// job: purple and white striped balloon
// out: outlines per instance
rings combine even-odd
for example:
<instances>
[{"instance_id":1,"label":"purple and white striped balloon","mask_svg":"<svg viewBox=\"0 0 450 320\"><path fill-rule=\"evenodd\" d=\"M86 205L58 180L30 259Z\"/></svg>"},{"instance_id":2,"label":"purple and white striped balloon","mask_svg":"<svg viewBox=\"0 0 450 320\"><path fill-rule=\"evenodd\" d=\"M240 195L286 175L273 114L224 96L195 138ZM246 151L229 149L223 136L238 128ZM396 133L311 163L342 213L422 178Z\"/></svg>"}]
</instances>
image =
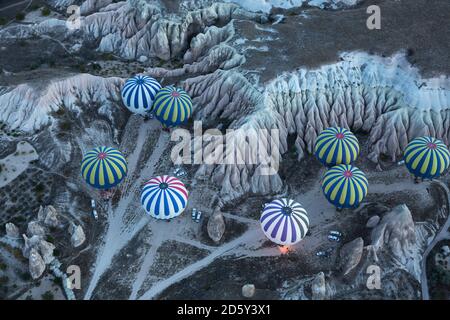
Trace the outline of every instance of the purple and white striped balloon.
<instances>
[{"instance_id":1,"label":"purple and white striped balloon","mask_svg":"<svg viewBox=\"0 0 450 320\"><path fill-rule=\"evenodd\" d=\"M309 219L306 210L298 203L293 200L284 198L279 200L275 200L266 205L262 213L260 220L261 226L263 231L268 238L275 243L281 245L292 245L303 239L307 232L309 227Z\"/></svg>"}]
</instances>

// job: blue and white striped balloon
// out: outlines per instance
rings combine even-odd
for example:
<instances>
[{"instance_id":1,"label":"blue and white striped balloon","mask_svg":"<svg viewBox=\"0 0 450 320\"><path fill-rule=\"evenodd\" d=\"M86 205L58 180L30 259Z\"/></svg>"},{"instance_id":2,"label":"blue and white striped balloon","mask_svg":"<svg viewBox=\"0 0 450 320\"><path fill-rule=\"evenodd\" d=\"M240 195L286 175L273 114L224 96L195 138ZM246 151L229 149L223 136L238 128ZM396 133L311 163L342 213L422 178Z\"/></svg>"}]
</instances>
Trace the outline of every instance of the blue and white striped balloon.
<instances>
[{"instance_id":1,"label":"blue and white striped balloon","mask_svg":"<svg viewBox=\"0 0 450 320\"><path fill-rule=\"evenodd\" d=\"M148 76L138 75L127 80L123 86L121 94L123 102L128 109L133 113L142 115L146 115L151 112L153 104L155 100L156 95L161 88L161 86L155 79Z\"/></svg>"},{"instance_id":2,"label":"blue and white striped balloon","mask_svg":"<svg viewBox=\"0 0 450 320\"><path fill-rule=\"evenodd\" d=\"M275 243L281 245L292 245L297 243L305 237L309 227L309 219L306 210L298 203L293 200L284 198L279 200L275 200L266 205L260 219L261 226L263 231L268 238Z\"/></svg>"},{"instance_id":3,"label":"blue and white striped balloon","mask_svg":"<svg viewBox=\"0 0 450 320\"><path fill-rule=\"evenodd\" d=\"M170 176L165 175L153 178L146 182L141 193L141 203L145 211L151 216L157 219L171 219L178 216L184 211L187 204L188 194L184 184L178 179Z\"/></svg>"}]
</instances>

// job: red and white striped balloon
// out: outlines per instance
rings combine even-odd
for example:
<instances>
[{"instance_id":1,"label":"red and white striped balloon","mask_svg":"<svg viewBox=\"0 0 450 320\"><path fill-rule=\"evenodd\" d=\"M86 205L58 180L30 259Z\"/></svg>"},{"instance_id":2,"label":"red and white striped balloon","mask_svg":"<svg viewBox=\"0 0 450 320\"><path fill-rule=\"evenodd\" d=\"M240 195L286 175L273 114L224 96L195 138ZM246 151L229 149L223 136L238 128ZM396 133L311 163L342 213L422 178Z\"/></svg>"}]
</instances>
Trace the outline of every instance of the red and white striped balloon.
<instances>
[{"instance_id":1,"label":"red and white striped balloon","mask_svg":"<svg viewBox=\"0 0 450 320\"><path fill-rule=\"evenodd\" d=\"M155 177L146 182L141 193L141 203L144 209L148 214L157 219L171 219L180 215L186 208L188 197L188 192L184 184L179 179L166 175Z\"/></svg>"}]
</instances>

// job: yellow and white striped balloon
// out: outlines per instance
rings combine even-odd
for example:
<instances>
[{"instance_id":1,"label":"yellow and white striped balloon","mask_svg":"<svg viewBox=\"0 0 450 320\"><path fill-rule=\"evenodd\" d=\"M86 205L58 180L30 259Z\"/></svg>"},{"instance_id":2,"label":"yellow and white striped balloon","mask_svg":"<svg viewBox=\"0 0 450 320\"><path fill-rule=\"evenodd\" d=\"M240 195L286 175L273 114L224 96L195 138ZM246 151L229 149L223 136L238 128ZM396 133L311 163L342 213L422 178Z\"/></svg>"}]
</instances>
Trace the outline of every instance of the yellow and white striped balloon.
<instances>
[{"instance_id":1,"label":"yellow and white striped balloon","mask_svg":"<svg viewBox=\"0 0 450 320\"><path fill-rule=\"evenodd\" d=\"M127 173L127 163L122 153L117 149L110 147L101 146L93 149L85 154L81 163L81 173L83 178L88 184L97 189L109 189L120 183L125 177Z\"/></svg>"},{"instance_id":2,"label":"yellow and white striped balloon","mask_svg":"<svg viewBox=\"0 0 450 320\"><path fill-rule=\"evenodd\" d=\"M428 179L438 178L449 166L450 162L450 153L446 145L440 140L433 137L425 136L423 137L416 138L409 143L405 150L404 157L405 164L409 171L417 177Z\"/></svg>"}]
</instances>

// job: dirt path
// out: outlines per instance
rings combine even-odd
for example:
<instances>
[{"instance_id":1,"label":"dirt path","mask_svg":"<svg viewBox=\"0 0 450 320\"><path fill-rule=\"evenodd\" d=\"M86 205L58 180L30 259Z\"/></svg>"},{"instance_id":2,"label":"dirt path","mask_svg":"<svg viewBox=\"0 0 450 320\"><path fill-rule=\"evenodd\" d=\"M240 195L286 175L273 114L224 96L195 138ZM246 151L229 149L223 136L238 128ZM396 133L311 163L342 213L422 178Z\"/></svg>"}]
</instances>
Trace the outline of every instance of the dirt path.
<instances>
[{"instance_id":1,"label":"dirt path","mask_svg":"<svg viewBox=\"0 0 450 320\"><path fill-rule=\"evenodd\" d=\"M135 141L135 147L132 153L127 157L128 167L129 171L127 177L121 186L122 196L115 209L112 205L110 200L107 211L108 213L108 226L104 240L103 246L98 253L93 273L89 286L85 294L85 299L90 299L101 277L107 270L110 266L113 258L150 220L138 210L132 210L139 206L139 197L142 180L147 179L153 175L154 169L166 146L170 135L164 133L160 134L160 125L156 121L144 122L140 121L136 124L139 125L138 134ZM160 135L152 154L143 169L138 175L143 178L135 180L134 176L139 159L148 136Z\"/></svg>"},{"instance_id":2,"label":"dirt path","mask_svg":"<svg viewBox=\"0 0 450 320\"><path fill-rule=\"evenodd\" d=\"M133 281L132 291L129 298L131 300L136 300L137 296L139 290L142 286L151 267L155 260L155 257L158 249L162 243L164 238L162 233L160 229L156 229L156 234L152 237L151 246L144 258L143 262L134 282Z\"/></svg>"},{"instance_id":3,"label":"dirt path","mask_svg":"<svg viewBox=\"0 0 450 320\"><path fill-rule=\"evenodd\" d=\"M254 228L248 230L241 236L219 247L209 255L185 268L168 278L156 283L138 299L141 300L146 300L154 298L164 290L174 284L188 277L198 271L204 268L221 256L222 256L234 249L238 247L246 245L250 243L254 243L255 240L259 241L261 233L259 229L252 229Z\"/></svg>"},{"instance_id":4,"label":"dirt path","mask_svg":"<svg viewBox=\"0 0 450 320\"><path fill-rule=\"evenodd\" d=\"M434 183L440 184L438 185L443 188L447 196L447 200L445 204L447 211L447 219L445 223L435 237L430 243L424 252L422 259L421 266L422 264L421 284L422 298L424 300L428 300L430 299L429 295L429 291L427 275L427 270L426 266L429 253L433 250L437 243L443 240L450 239L450 232L448 231L450 227L450 215L449 211L450 205L450 192L448 188L445 183L436 180Z\"/></svg>"}]
</instances>

